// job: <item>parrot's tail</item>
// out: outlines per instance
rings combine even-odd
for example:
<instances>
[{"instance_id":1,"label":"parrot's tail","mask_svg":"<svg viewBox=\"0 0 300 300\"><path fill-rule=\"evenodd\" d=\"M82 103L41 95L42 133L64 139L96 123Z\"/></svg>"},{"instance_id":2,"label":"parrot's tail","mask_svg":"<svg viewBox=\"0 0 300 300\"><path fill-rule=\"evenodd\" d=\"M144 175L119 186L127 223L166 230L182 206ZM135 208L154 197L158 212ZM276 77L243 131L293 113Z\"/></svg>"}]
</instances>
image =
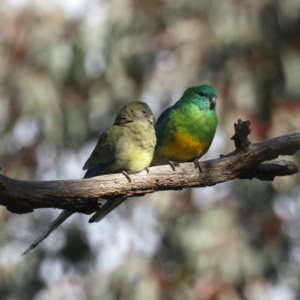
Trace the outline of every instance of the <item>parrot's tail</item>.
<instances>
[{"instance_id":1,"label":"parrot's tail","mask_svg":"<svg viewBox=\"0 0 300 300\"><path fill-rule=\"evenodd\" d=\"M115 199L109 200L90 218L89 223L98 222L100 221L113 210L117 207L124 201L128 198L117 198Z\"/></svg>"},{"instance_id":2,"label":"parrot's tail","mask_svg":"<svg viewBox=\"0 0 300 300\"><path fill-rule=\"evenodd\" d=\"M26 255L27 253L33 249L47 237L68 218L74 213L72 212L67 210L63 210L60 214L49 226L41 236L36 239L33 243L22 255Z\"/></svg>"}]
</instances>

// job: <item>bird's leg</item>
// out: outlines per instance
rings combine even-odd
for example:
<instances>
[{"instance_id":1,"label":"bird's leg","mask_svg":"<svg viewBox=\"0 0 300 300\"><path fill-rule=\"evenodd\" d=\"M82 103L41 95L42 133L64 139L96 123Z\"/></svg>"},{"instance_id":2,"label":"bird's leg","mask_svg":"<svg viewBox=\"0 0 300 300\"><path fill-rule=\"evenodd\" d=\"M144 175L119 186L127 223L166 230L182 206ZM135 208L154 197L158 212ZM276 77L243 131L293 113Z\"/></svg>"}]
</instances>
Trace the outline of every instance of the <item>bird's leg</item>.
<instances>
[{"instance_id":1,"label":"bird's leg","mask_svg":"<svg viewBox=\"0 0 300 300\"><path fill-rule=\"evenodd\" d=\"M202 168L201 167L198 159L195 159L194 162L195 168L198 168L200 173L202 173Z\"/></svg>"},{"instance_id":2,"label":"bird's leg","mask_svg":"<svg viewBox=\"0 0 300 300\"><path fill-rule=\"evenodd\" d=\"M123 170L122 173L127 179L130 183L131 182L131 178L130 178L129 174L132 174L130 173L132 172Z\"/></svg>"},{"instance_id":3,"label":"bird's leg","mask_svg":"<svg viewBox=\"0 0 300 300\"><path fill-rule=\"evenodd\" d=\"M169 164L173 170L174 172L176 168L176 167L180 167L180 164L176 162L174 162L170 160L171 161L168 161Z\"/></svg>"}]
</instances>

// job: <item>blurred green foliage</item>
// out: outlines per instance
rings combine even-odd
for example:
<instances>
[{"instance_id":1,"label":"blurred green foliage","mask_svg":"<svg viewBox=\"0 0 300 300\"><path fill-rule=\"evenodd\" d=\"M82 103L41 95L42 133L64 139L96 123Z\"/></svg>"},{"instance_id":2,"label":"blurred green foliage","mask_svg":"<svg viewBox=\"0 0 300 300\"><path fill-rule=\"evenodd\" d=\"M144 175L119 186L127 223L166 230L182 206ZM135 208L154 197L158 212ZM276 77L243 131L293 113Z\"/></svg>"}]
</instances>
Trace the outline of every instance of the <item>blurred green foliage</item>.
<instances>
[{"instance_id":1,"label":"blurred green foliage","mask_svg":"<svg viewBox=\"0 0 300 300\"><path fill-rule=\"evenodd\" d=\"M252 121L251 141L256 142L300 128L300 4L297 0L233 1L133 0L115 1L99 0L65 1L2 1L0 11L0 163L3 174L16 179L35 180L78 178L83 176L82 165L92 150L101 131L111 124L117 112L125 103L135 100L147 101L157 118L162 110L174 103L188 86L207 83L214 86L218 92L219 129L211 150L207 157L217 157L232 150L233 123L239 119ZM277 178L272 184L255 180L236 180L210 188L158 193L140 198L131 199L99 224L89 225L85 216L79 215L73 217L26 257L20 257L21 253L55 217L53 210L41 210L29 215L14 215L0 208L0 298L4 300L13 299L106 299L193 299L197 300L298 299L300 295L299 219L300 184L298 174L290 177ZM290 159L300 164L300 157L298 153Z\"/></svg>"}]
</instances>

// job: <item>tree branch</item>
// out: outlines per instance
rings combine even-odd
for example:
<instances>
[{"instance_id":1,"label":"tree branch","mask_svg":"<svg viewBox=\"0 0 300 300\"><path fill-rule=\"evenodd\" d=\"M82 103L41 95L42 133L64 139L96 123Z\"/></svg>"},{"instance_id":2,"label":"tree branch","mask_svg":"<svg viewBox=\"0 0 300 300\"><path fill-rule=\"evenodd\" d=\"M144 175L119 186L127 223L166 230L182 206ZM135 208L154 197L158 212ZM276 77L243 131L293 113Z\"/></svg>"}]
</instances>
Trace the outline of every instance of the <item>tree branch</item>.
<instances>
[{"instance_id":1,"label":"tree branch","mask_svg":"<svg viewBox=\"0 0 300 300\"><path fill-rule=\"evenodd\" d=\"M247 179L257 178L261 180L273 180L275 176L282 176L291 175L298 172L298 168L294 163L287 161L273 161L280 155L292 155L300 149L300 130L296 131L259 143L252 145L247 136L250 132L250 121L243 122L239 120L235 127L235 134L232 138L236 146L236 150L220 158L201 162L202 172L195 168L194 163L184 163L173 171L169 165L155 167L151 167L148 175L146 171L131 175L131 183L121 174L105 175L82 180L30 181L15 180L0 174L0 205L6 206L9 211L20 214L30 212L38 208L54 208L67 209L77 212L90 213L98 206L99 200L105 199L109 200L116 197L122 197L141 196L147 193L165 190L175 190L192 187L201 187L210 186L236 178Z\"/></svg>"}]
</instances>

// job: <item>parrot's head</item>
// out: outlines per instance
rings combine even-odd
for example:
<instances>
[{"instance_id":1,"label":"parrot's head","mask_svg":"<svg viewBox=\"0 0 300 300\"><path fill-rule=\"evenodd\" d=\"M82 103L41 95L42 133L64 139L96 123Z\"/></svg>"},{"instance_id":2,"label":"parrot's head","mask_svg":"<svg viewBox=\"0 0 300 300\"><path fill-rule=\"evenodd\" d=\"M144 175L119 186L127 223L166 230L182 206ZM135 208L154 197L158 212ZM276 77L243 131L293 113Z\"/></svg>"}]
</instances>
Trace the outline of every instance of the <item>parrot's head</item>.
<instances>
[{"instance_id":1,"label":"parrot's head","mask_svg":"<svg viewBox=\"0 0 300 300\"><path fill-rule=\"evenodd\" d=\"M124 125L133 122L137 121L142 122L146 122L152 125L155 123L155 120L152 112L148 105L144 102L136 101L137 102L132 102L123 107L119 112L116 118L114 125Z\"/></svg>"},{"instance_id":2,"label":"parrot's head","mask_svg":"<svg viewBox=\"0 0 300 300\"><path fill-rule=\"evenodd\" d=\"M200 108L202 109L209 110L216 110L216 104L217 94L215 89L208 85L200 85L202 86L197 86L189 88L184 92L183 99L185 99L188 101L196 101L200 104Z\"/></svg>"}]
</instances>

